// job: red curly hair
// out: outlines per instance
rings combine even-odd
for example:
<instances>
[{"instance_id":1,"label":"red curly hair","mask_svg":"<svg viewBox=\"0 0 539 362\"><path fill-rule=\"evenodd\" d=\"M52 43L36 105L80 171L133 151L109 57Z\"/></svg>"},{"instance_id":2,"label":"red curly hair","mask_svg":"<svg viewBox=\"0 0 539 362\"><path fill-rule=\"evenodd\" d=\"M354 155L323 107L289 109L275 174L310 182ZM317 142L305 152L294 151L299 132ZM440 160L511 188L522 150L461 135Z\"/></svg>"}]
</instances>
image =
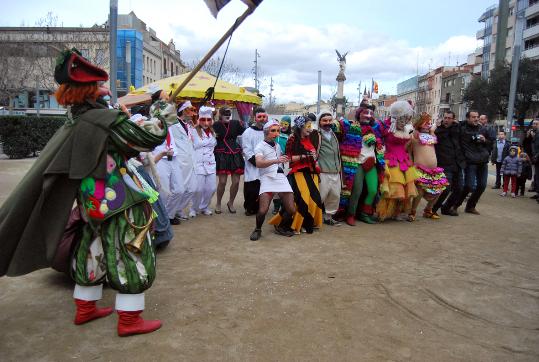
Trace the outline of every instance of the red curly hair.
<instances>
[{"instance_id":1,"label":"red curly hair","mask_svg":"<svg viewBox=\"0 0 539 362\"><path fill-rule=\"evenodd\" d=\"M428 113L424 112L422 112L420 116L416 119L413 125L416 130L420 130L423 126L427 122L432 120L432 118Z\"/></svg>"},{"instance_id":2,"label":"red curly hair","mask_svg":"<svg viewBox=\"0 0 539 362\"><path fill-rule=\"evenodd\" d=\"M57 101L60 105L67 106L71 105L82 104L87 99L96 100L98 96L98 86L96 82L91 83L79 84L61 84L55 93L55 97Z\"/></svg>"}]
</instances>

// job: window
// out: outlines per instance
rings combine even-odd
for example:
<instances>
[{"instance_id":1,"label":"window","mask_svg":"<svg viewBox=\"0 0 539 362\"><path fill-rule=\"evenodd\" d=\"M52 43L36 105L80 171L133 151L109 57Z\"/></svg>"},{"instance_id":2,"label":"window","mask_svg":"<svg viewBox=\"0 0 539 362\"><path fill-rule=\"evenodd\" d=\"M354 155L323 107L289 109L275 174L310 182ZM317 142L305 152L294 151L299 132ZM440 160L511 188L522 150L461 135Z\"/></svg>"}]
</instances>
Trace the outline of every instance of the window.
<instances>
[{"instance_id":1,"label":"window","mask_svg":"<svg viewBox=\"0 0 539 362\"><path fill-rule=\"evenodd\" d=\"M96 52L96 61L97 65L103 65L105 61L105 53L104 49L97 49Z\"/></svg>"},{"instance_id":2,"label":"window","mask_svg":"<svg viewBox=\"0 0 539 362\"><path fill-rule=\"evenodd\" d=\"M514 7L510 7L512 8L509 8L509 14L510 16L514 14Z\"/></svg>"},{"instance_id":3,"label":"window","mask_svg":"<svg viewBox=\"0 0 539 362\"><path fill-rule=\"evenodd\" d=\"M164 68L163 69L164 74L166 75L167 73L167 64L166 59L163 63Z\"/></svg>"}]
</instances>

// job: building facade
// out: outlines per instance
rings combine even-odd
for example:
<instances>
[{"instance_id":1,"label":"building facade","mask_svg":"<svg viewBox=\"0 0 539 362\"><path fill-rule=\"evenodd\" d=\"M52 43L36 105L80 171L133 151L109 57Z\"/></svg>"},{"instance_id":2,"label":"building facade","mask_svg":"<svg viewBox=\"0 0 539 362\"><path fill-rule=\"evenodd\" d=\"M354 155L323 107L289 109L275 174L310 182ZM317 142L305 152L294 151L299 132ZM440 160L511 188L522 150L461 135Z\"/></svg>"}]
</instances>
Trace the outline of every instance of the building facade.
<instances>
[{"instance_id":1,"label":"building facade","mask_svg":"<svg viewBox=\"0 0 539 362\"><path fill-rule=\"evenodd\" d=\"M137 17L133 11L128 14L118 14L118 31L125 31L129 30L138 33L142 38L142 55L141 84L144 85L154 82L160 79L184 73L187 67L181 59L181 54L176 48L173 39L166 43L159 39L154 29L147 27L146 23ZM118 59L118 65L122 62L125 64L125 59Z\"/></svg>"},{"instance_id":2,"label":"building facade","mask_svg":"<svg viewBox=\"0 0 539 362\"><path fill-rule=\"evenodd\" d=\"M487 79L490 72L498 64L506 63L511 64L513 56L513 47L515 43L517 14L518 11L522 11L524 19L524 28L522 36L522 51L521 56L529 58L533 60L539 60L539 0L499 0L498 4L490 7L481 15L478 21L483 24L482 28L477 32L476 38L483 43L476 49L473 73Z\"/></svg>"},{"instance_id":3,"label":"building facade","mask_svg":"<svg viewBox=\"0 0 539 362\"><path fill-rule=\"evenodd\" d=\"M420 76L418 75L401 82L397 84L397 100L411 101L415 108L417 107L419 80Z\"/></svg>"},{"instance_id":4,"label":"building facade","mask_svg":"<svg viewBox=\"0 0 539 362\"><path fill-rule=\"evenodd\" d=\"M471 72L448 72L442 78L442 98L440 104L440 116L444 111L449 110L454 112L457 120L461 121L465 119L465 114L467 110L466 104L463 100L464 91L470 82L472 76Z\"/></svg>"},{"instance_id":5,"label":"building facade","mask_svg":"<svg viewBox=\"0 0 539 362\"><path fill-rule=\"evenodd\" d=\"M95 26L88 28L54 27L4 27L0 28L0 84L0 104L13 108L58 108L58 105L52 95L57 86L53 78L56 61L59 51L76 47L82 55L108 72L110 68L109 55L109 29L104 26Z\"/></svg>"}]
</instances>

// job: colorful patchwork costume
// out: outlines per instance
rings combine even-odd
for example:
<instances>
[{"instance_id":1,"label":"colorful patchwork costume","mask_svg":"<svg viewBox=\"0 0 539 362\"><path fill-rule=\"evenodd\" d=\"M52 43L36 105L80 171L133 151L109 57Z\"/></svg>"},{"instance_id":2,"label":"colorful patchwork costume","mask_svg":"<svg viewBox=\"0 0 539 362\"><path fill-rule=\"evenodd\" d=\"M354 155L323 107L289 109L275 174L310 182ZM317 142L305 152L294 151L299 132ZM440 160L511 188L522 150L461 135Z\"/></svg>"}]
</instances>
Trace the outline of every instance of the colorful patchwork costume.
<instances>
[{"instance_id":1,"label":"colorful patchwork costume","mask_svg":"<svg viewBox=\"0 0 539 362\"><path fill-rule=\"evenodd\" d=\"M144 291L150 287L155 277L155 257L150 231L154 214L150 202L157 199L157 194L138 174L134 165L128 163L128 159L142 152L148 152L164 141L167 133L166 123L162 122L159 134L154 134L136 125L122 112L109 109L101 98L72 101L84 91L96 96L106 90L97 83L108 79L108 73L88 62L74 49L62 53L55 70L55 80L61 84L56 96L68 105L68 121L54 135L31 168L0 210L0 275L21 275L49 266L55 255L75 200L79 206L84 221L80 238L76 238L71 265L71 274L76 283L74 297L77 308L75 324L81 324L111 314L113 308L96 308L96 301L102 297L102 285L106 278L111 287L117 291L116 307L119 317L117 333L121 336L152 332L161 326L161 321L145 321L139 316L144 308ZM62 93L71 95L62 99Z\"/></svg>"}]
</instances>

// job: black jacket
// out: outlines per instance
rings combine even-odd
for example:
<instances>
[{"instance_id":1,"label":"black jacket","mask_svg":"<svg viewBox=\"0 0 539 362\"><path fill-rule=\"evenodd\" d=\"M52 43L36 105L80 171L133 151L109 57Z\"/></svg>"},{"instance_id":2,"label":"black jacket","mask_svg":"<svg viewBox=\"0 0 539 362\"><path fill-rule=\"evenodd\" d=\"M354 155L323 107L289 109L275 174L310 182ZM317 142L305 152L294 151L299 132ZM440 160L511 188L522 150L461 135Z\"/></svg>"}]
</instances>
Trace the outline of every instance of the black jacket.
<instances>
[{"instance_id":1,"label":"black jacket","mask_svg":"<svg viewBox=\"0 0 539 362\"><path fill-rule=\"evenodd\" d=\"M465 168L465 160L460 146L459 129L459 124L454 124L449 127L439 126L435 132L438 142L435 146L435 150L437 159L438 166L455 172L459 168Z\"/></svg>"},{"instance_id":2,"label":"black jacket","mask_svg":"<svg viewBox=\"0 0 539 362\"><path fill-rule=\"evenodd\" d=\"M460 145L467 164L481 164L489 162L490 151L492 147L492 139L490 138L486 129L480 125L475 126L471 125L466 121L465 121L460 124ZM486 141L480 141L478 138L479 135L483 135Z\"/></svg>"},{"instance_id":3,"label":"black jacket","mask_svg":"<svg viewBox=\"0 0 539 362\"><path fill-rule=\"evenodd\" d=\"M497 144L498 146L498 142L497 140L493 142L493 146L491 156L491 162L495 163L497 162L498 154L498 149ZM511 146L511 143L507 140L505 140L505 143L502 151L502 155L500 163L505 159L505 157L509 155L509 150Z\"/></svg>"},{"instance_id":4,"label":"black jacket","mask_svg":"<svg viewBox=\"0 0 539 362\"><path fill-rule=\"evenodd\" d=\"M539 131L536 131L535 134L532 145L532 153L535 165L539 165Z\"/></svg>"}]
</instances>

